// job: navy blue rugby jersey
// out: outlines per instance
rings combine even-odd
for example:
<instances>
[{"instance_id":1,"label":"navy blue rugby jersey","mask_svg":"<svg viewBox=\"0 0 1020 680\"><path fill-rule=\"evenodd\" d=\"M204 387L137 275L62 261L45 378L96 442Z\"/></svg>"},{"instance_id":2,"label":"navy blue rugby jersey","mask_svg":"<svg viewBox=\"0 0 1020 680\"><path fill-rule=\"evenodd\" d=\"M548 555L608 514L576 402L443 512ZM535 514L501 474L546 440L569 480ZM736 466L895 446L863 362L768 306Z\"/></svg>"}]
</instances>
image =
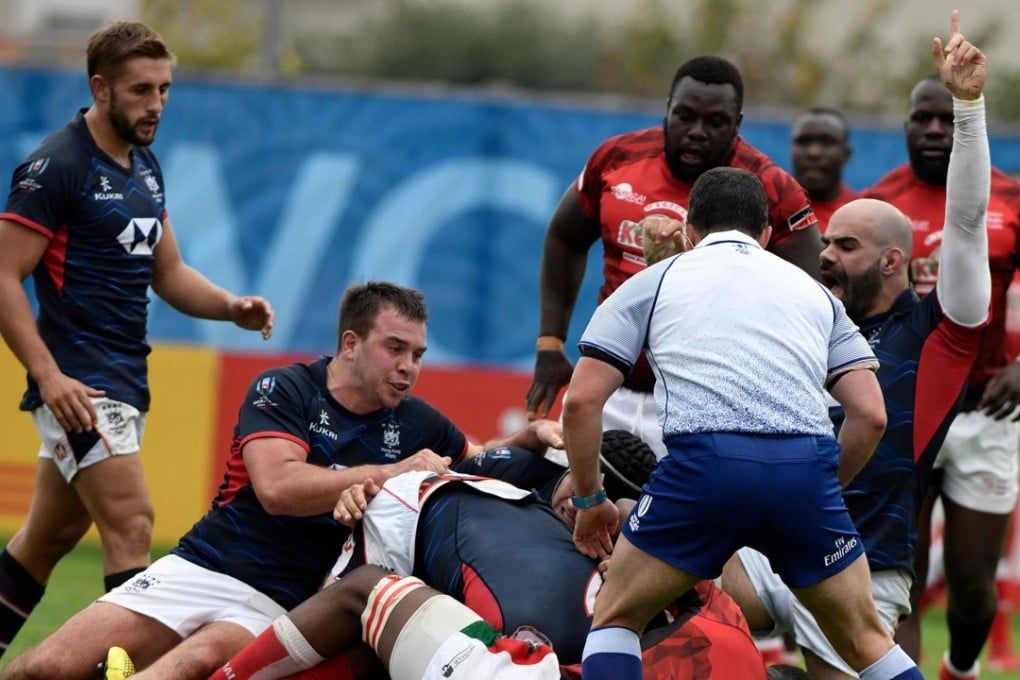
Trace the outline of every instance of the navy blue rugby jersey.
<instances>
[{"instance_id":1,"label":"navy blue rugby jersey","mask_svg":"<svg viewBox=\"0 0 1020 680\"><path fill-rule=\"evenodd\" d=\"M562 663L579 663L591 621L595 595L601 583L596 562L581 554L574 545L571 530L547 504L532 496L519 502L512 502L477 491L464 484L448 484L427 500L419 521L414 574L433 587L462 601L497 629L510 633L524 625L534 626L549 638Z\"/></svg>"},{"instance_id":2,"label":"navy blue rugby jersey","mask_svg":"<svg viewBox=\"0 0 1020 680\"><path fill-rule=\"evenodd\" d=\"M408 457L425 447L458 461L466 453L467 441L462 432L435 408L417 397L406 397L397 407L363 415L351 413L332 398L327 387L327 366L331 357L322 357L309 364L300 363L268 370L255 379L241 406L226 471L210 511L192 527L171 552L196 564L235 577L274 599L289 610L317 591L342 548L350 531L332 518L332 511L309 517L270 515L255 495L242 454L242 447L252 439L271 437L292 440L306 449L309 464L338 469L367 464L389 464Z\"/></svg>"},{"instance_id":3,"label":"navy blue rugby jersey","mask_svg":"<svg viewBox=\"0 0 1020 680\"><path fill-rule=\"evenodd\" d=\"M161 238L166 211L162 172L154 156L146 147L134 147L131 152L132 168L124 168L99 149L86 126L82 110L63 128L53 133L15 169L6 206L0 217L46 235L51 240L33 276L39 307L37 327L62 372L91 387L107 391L107 396L147 412L150 400L146 358L150 351L146 338L148 291L153 275L153 250ZM20 408L30 410L42 405L37 386L30 376Z\"/></svg>"},{"instance_id":4,"label":"navy blue rugby jersey","mask_svg":"<svg viewBox=\"0 0 1020 680\"><path fill-rule=\"evenodd\" d=\"M883 392L887 414L887 428L872 457L845 490L843 496L855 525L861 535L871 570L898 569L913 574L913 561L916 542L916 519L919 501L926 488L934 460L952 421L960 409L969 374L980 347L984 327L968 328L959 325L945 317L935 292L920 300L911 288L898 297L890 311L862 322L860 327L880 363L877 375ZM838 431L844 419L842 407L830 408L830 415Z\"/></svg>"}]
</instances>

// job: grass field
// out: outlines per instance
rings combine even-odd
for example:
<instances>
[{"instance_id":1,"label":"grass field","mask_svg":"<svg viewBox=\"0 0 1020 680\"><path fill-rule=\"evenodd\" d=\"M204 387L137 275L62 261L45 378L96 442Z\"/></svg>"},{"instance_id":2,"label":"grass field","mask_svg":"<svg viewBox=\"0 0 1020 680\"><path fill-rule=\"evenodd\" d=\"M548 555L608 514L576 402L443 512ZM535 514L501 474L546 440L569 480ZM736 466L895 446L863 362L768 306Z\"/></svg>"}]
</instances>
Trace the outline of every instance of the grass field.
<instances>
[{"instance_id":1,"label":"grass field","mask_svg":"<svg viewBox=\"0 0 1020 680\"><path fill-rule=\"evenodd\" d=\"M102 592L101 552L97 544L83 544L58 565L44 598L25 627L0 661L0 668L17 654L36 643L57 627L69 616L86 605ZM932 608L923 619L923 633L925 644L925 657L922 663L922 670L927 678L934 680L937 676L938 659L947 642L944 624L944 609ZM982 673L982 680L1017 680L1020 676L1020 671L998 672L985 668ZM1013 618L1013 639L1020 652L1020 615ZM154 550L154 557L166 553L166 548Z\"/></svg>"}]
</instances>

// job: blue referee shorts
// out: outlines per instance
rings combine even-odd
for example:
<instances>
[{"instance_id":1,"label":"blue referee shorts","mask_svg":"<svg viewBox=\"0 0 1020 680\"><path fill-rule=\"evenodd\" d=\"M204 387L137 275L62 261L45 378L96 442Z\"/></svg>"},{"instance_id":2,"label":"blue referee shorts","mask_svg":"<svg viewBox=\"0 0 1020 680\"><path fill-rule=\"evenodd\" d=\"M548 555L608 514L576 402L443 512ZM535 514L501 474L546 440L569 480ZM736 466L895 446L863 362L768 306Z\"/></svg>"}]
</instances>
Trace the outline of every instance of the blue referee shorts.
<instances>
[{"instance_id":1,"label":"blue referee shorts","mask_svg":"<svg viewBox=\"0 0 1020 680\"><path fill-rule=\"evenodd\" d=\"M624 536L636 547L701 579L716 579L727 559L739 548L747 545L767 555L774 569L791 588L809 587L843 570L865 551L844 503L837 477L839 446L833 437L728 433L698 433L673 436L666 442L669 453L659 464L623 527Z\"/></svg>"}]
</instances>

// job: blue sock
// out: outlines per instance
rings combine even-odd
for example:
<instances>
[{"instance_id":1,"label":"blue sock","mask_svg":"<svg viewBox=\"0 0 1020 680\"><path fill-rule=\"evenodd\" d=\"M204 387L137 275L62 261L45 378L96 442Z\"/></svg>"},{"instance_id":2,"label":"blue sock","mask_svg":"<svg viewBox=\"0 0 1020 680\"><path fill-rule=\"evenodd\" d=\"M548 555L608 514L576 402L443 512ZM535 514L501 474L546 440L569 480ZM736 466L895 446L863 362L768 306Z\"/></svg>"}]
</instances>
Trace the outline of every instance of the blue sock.
<instances>
[{"instance_id":1,"label":"blue sock","mask_svg":"<svg viewBox=\"0 0 1020 680\"><path fill-rule=\"evenodd\" d=\"M637 633L627 628L618 626L609 626L591 630L587 637L582 657L582 675L585 680L642 680L642 666L640 642Z\"/></svg>"},{"instance_id":2,"label":"blue sock","mask_svg":"<svg viewBox=\"0 0 1020 680\"><path fill-rule=\"evenodd\" d=\"M899 646L895 645L880 659L858 673L861 680L924 680L924 677L913 661Z\"/></svg>"}]
</instances>

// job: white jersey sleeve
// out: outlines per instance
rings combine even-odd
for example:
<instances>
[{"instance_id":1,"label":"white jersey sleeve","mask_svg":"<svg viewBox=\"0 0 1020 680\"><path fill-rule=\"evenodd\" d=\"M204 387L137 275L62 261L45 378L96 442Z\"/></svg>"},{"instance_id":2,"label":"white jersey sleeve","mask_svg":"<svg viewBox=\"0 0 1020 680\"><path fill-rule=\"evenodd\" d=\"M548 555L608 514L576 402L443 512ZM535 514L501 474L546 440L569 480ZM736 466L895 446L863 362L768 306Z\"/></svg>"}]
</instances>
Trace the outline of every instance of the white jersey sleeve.
<instances>
[{"instance_id":1,"label":"white jersey sleeve","mask_svg":"<svg viewBox=\"0 0 1020 680\"><path fill-rule=\"evenodd\" d=\"M628 279L597 307L580 341L582 354L595 354L613 364L625 374L631 369L643 350L647 348L647 339L651 316L665 275L676 262L679 256L674 256L641 271Z\"/></svg>"}]
</instances>

